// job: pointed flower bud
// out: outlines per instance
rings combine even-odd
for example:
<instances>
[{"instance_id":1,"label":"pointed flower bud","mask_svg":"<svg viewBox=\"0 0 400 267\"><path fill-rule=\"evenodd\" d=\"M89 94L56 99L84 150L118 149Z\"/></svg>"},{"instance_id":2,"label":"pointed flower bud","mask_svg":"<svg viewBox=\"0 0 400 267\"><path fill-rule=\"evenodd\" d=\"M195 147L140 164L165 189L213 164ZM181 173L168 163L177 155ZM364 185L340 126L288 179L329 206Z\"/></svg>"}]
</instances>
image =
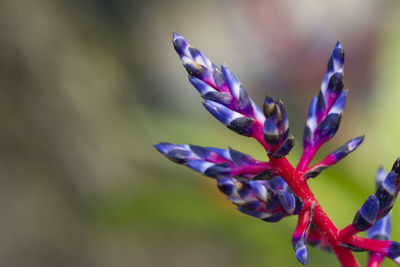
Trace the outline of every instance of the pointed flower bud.
<instances>
[{"instance_id":1,"label":"pointed flower bud","mask_svg":"<svg viewBox=\"0 0 400 267\"><path fill-rule=\"evenodd\" d=\"M343 90L330 109L329 108L328 116L332 114L337 114L341 115L343 112L345 107L347 94L348 90L346 89L344 90Z\"/></svg>"},{"instance_id":2,"label":"pointed flower bud","mask_svg":"<svg viewBox=\"0 0 400 267\"><path fill-rule=\"evenodd\" d=\"M329 109L332 104L341 92L343 89L343 78L344 56L344 51L342 45L338 41L332 52L331 56L328 61L327 70L322 82L321 87L321 92L323 96L325 107Z\"/></svg>"},{"instance_id":3,"label":"pointed flower bud","mask_svg":"<svg viewBox=\"0 0 400 267\"><path fill-rule=\"evenodd\" d=\"M359 136L361 137L357 137L351 140L341 147L330 154L331 156L332 154L332 160L335 163L342 159L350 153L352 152L359 147L359 145L363 142L364 138L364 136Z\"/></svg>"},{"instance_id":4,"label":"pointed flower bud","mask_svg":"<svg viewBox=\"0 0 400 267\"><path fill-rule=\"evenodd\" d=\"M374 195L369 196L363 205L359 210L356 215L353 221L353 227L359 231L364 231L366 230L374 224L377 219L378 214L380 209L380 204L378 198Z\"/></svg>"},{"instance_id":5,"label":"pointed flower bud","mask_svg":"<svg viewBox=\"0 0 400 267\"><path fill-rule=\"evenodd\" d=\"M241 114L225 107L225 106L213 101L207 100L203 102L204 107L216 118L222 123L230 129L237 133L241 135L248 136L253 136L254 132L255 134L257 125L254 119L244 116Z\"/></svg>"},{"instance_id":6,"label":"pointed flower bud","mask_svg":"<svg viewBox=\"0 0 400 267\"><path fill-rule=\"evenodd\" d=\"M225 92L220 92L216 90L206 83L199 79L195 77L189 76L189 80L193 86L197 89L201 96L206 100L210 100L221 104L228 107L233 106L233 99L231 95L229 93Z\"/></svg>"},{"instance_id":7,"label":"pointed flower bud","mask_svg":"<svg viewBox=\"0 0 400 267\"><path fill-rule=\"evenodd\" d=\"M300 213L298 221L297 226L293 234L292 241L292 245L294 250L296 254L296 258L304 265L308 264L309 258L308 253L306 247L306 235L309 228L311 224L313 215L313 207L310 209L304 210Z\"/></svg>"},{"instance_id":8,"label":"pointed flower bud","mask_svg":"<svg viewBox=\"0 0 400 267\"><path fill-rule=\"evenodd\" d=\"M392 171L387 175L387 176L380 187L377 190L375 194L378 198L380 202L381 206L381 210L380 213L382 217L386 215L392 208L397 197L398 191L397 187L396 186L396 182L399 178L397 174Z\"/></svg>"},{"instance_id":9,"label":"pointed flower bud","mask_svg":"<svg viewBox=\"0 0 400 267\"><path fill-rule=\"evenodd\" d=\"M234 99L236 100L237 104L237 111L238 111L245 115L250 117L254 117L254 113L252 104L246 92L239 81L236 77L226 66L221 66L221 70L228 84L228 87L233 98Z\"/></svg>"},{"instance_id":10,"label":"pointed flower bud","mask_svg":"<svg viewBox=\"0 0 400 267\"><path fill-rule=\"evenodd\" d=\"M393 171L398 174L400 175L400 157L399 157L394 164L392 168L392 172Z\"/></svg>"},{"instance_id":11,"label":"pointed flower bud","mask_svg":"<svg viewBox=\"0 0 400 267\"><path fill-rule=\"evenodd\" d=\"M229 91L225 80L222 76L221 71L199 50L195 48L187 42L180 34L174 33L173 36L173 41L174 47L176 51L180 57L189 75L194 76L205 82L211 86L219 91Z\"/></svg>"},{"instance_id":12,"label":"pointed flower bud","mask_svg":"<svg viewBox=\"0 0 400 267\"><path fill-rule=\"evenodd\" d=\"M263 133L264 131L264 140L270 145L275 145L279 143L280 135L278 128L274 121L271 119L266 119L264 126Z\"/></svg>"},{"instance_id":13,"label":"pointed flower bud","mask_svg":"<svg viewBox=\"0 0 400 267\"><path fill-rule=\"evenodd\" d=\"M400 189L400 158L398 158L394 164L391 171L382 182L378 188L375 194L379 200L381 208L379 214L379 218L381 218L388 214L392 208L395 202ZM382 171L379 172L382 176Z\"/></svg>"},{"instance_id":14,"label":"pointed flower bud","mask_svg":"<svg viewBox=\"0 0 400 267\"><path fill-rule=\"evenodd\" d=\"M289 136L275 152L269 152L268 154L273 157L278 158L278 159L283 157L287 155L291 150L294 146L295 142L295 140L293 136Z\"/></svg>"},{"instance_id":15,"label":"pointed flower bud","mask_svg":"<svg viewBox=\"0 0 400 267\"><path fill-rule=\"evenodd\" d=\"M304 148L309 147L313 142L314 132L317 126L317 116L316 112L317 108L317 97L313 97L312 101L311 101L307 118L306 125L305 129L304 130L303 144Z\"/></svg>"},{"instance_id":16,"label":"pointed flower bud","mask_svg":"<svg viewBox=\"0 0 400 267\"><path fill-rule=\"evenodd\" d=\"M309 178L313 178L320 174L323 170L335 164L356 149L357 149L364 139L364 136L360 136L353 139L349 141L344 145L331 153L320 162L315 165L311 167L305 172L304 177Z\"/></svg>"}]
</instances>

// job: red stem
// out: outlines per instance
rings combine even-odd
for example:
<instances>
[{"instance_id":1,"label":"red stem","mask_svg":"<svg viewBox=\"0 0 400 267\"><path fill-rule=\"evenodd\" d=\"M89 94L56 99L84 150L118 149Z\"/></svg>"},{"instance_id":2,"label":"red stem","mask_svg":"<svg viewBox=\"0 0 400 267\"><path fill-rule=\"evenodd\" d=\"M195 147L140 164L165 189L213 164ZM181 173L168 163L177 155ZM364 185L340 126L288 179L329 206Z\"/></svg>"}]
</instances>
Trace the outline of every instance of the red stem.
<instances>
[{"instance_id":1,"label":"red stem","mask_svg":"<svg viewBox=\"0 0 400 267\"><path fill-rule=\"evenodd\" d=\"M254 133L253 137L261 144L266 151L269 151L270 145L268 145L265 141L263 136L263 132L262 129L264 128L260 128L261 130L257 131L259 132Z\"/></svg>"},{"instance_id":2,"label":"red stem","mask_svg":"<svg viewBox=\"0 0 400 267\"><path fill-rule=\"evenodd\" d=\"M395 247L394 251L390 251L390 246L397 242L395 242L388 240L378 240L365 238L357 236L351 236L345 243L373 252L378 253L383 256L387 257L393 261L398 265L400 266L399 260L398 260L396 247L399 245L397 244L393 247ZM375 266L372 263L371 264L371 266Z\"/></svg>"},{"instance_id":3,"label":"red stem","mask_svg":"<svg viewBox=\"0 0 400 267\"><path fill-rule=\"evenodd\" d=\"M303 180L303 176L302 168L294 169L293 167L286 158L277 159L270 156L270 162L277 174L283 178L288 184L295 194L305 202L314 203L314 211L313 224L319 229L321 233L326 239L343 267L359 267L358 263L353 255L351 251L341 246L338 236L338 229L324 211L312 193L307 183ZM316 154L315 150L310 154ZM305 160L303 164L304 164L309 160ZM309 162L307 164L308 167Z\"/></svg>"},{"instance_id":4,"label":"red stem","mask_svg":"<svg viewBox=\"0 0 400 267\"><path fill-rule=\"evenodd\" d=\"M266 170L268 170L272 168L270 163L268 162L258 162L250 165L242 166L237 167L233 172L231 175L234 176L242 174L256 174Z\"/></svg>"},{"instance_id":5,"label":"red stem","mask_svg":"<svg viewBox=\"0 0 400 267\"><path fill-rule=\"evenodd\" d=\"M382 253L385 254L385 249L387 249L391 241L385 240L386 241L381 240L371 239L366 238L357 236L351 236L345 243L364 249L382 254Z\"/></svg>"},{"instance_id":6,"label":"red stem","mask_svg":"<svg viewBox=\"0 0 400 267\"><path fill-rule=\"evenodd\" d=\"M321 167L325 167L330 166L336 163L337 161L333 155L331 153L322 160L314 165L310 166L307 171Z\"/></svg>"},{"instance_id":7,"label":"red stem","mask_svg":"<svg viewBox=\"0 0 400 267\"><path fill-rule=\"evenodd\" d=\"M343 229L339 231L339 239L342 243L343 242L347 240L352 236L359 232L357 229L356 230L352 224L350 224L344 228Z\"/></svg>"},{"instance_id":8,"label":"red stem","mask_svg":"<svg viewBox=\"0 0 400 267\"><path fill-rule=\"evenodd\" d=\"M306 148L303 152L298 164L296 168L299 171L305 171L308 167L313 158L318 150L322 144L317 146L312 145Z\"/></svg>"}]
</instances>

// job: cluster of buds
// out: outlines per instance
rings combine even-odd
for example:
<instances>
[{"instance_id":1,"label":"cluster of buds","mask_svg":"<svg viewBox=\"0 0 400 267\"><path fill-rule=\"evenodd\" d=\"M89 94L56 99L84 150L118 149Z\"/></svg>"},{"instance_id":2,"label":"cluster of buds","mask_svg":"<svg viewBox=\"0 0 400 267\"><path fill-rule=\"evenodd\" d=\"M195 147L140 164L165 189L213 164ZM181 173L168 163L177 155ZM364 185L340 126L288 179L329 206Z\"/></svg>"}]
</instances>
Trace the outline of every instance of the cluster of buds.
<instances>
[{"instance_id":1,"label":"cluster of buds","mask_svg":"<svg viewBox=\"0 0 400 267\"><path fill-rule=\"evenodd\" d=\"M182 164L206 176L217 179L218 188L226 195L231 202L238 206L239 211L269 222L276 222L287 216L297 214L303 209L303 201L291 191L287 184L281 177L273 176L273 172L268 162L257 161L250 156L232 149L224 149L191 145L175 145L168 143L160 143L154 146L169 159L177 163Z\"/></svg>"},{"instance_id":2,"label":"cluster of buds","mask_svg":"<svg viewBox=\"0 0 400 267\"><path fill-rule=\"evenodd\" d=\"M400 180L400 157L394 164L392 170L380 184L377 188L376 193L368 197L364 204L359 210L356 215L353 221L352 225L356 230L360 231L364 231L368 229L375 224L376 221L384 217L389 213L393 206L396 200L397 196L399 192ZM381 175L379 171L377 176Z\"/></svg>"},{"instance_id":3,"label":"cluster of buds","mask_svg":"<svg viewBox=\"0 0 400 267\"><path fill-rule=\"evenodd\" d=\"M217 178L217 184L220 191L224 193L232 203L238 206L239 211L246 214L263 220L269 222L277 222L287 216L299 214L303 207L303 203L300 198L293 194L281 177L275 177L268 181L266 180L241 181L235 178L229 177L224 177L222 178Z\"/></svg>"},{"instance_id":4,"label":"cluster of buds","mask_svg":"<svg viewBox=\"0 0 400 267\"><path fill-rule=\"evenodd\" d=\"M264 139L270 146L268 150L268 154L276 158L280 158L287 155L294 146L294 137L292 136L288 137L289 133L289 122L287 113L283 103L281 100L275 101L268 95L265 99L263 107L263 111L266 118L263 129Z\"/></svg>"},{"instance_id":5,"label":"cluster of buds","mask_svg":"<svg viewBox=\"0 0 400 267\"><path fill-rule=\"evenodd\" d=\"M376 243L369 244L367 241L360 242L354 238L350 240L350 246L370 250L369 266L379 266L385 256L391 259L395 262L400 265L400 244L389 240L391 228L391 219L390 212L395 202L400 189L400 157L394 164L391 171L387 174L383 168L379 169L376 176L376 185L377 189L375 193L368 197L362 206L358 211L355 216L352 223L343 229L340 234L342 239L347 239L357 233L363 231L367 231L367 238L386 241L382 244Z\"/></svg>"},{"instance_id":6,"label":"cluster of buds","mask_svg":"<svg viewBox=\"0 0 400 267\"><path fill-rule=\"evenodd\" d=\"M225 66L218 67L214 64L200 51L191 45L180 35L174 33L173 38L173 43L176 51L180 57L189 75L189 80L198 91L204 100L203 105L212 115L230 129L242 135L256 138L257 140L261 140L265 118L262 112L250 98L234 74Z\"/></svg>"},{"instance_id":7,"label":"cluster of buds","mask_svg":"<svg viewBox=\"0 0 400 267\"><path fill-rule=\"evenodd\" d=\"M368 198L356 214L352 223L342 229L338 229L324 211L307 184L308 180L317 176L325 169L335 164L357 148L362 143L364 136L356 137L328 155L321 161L310 167L310 163L321 146L332 138L338 130L346 102L347 92L343 83L344 52L340 41L336 44L330 57L318 96L313 97L310 105L303 137L303 152L296 168L285 158L294 145L294 137L289 135L289 122L286 108L281 100L276 101L268 95L265 99L262 112L250 98L237 78L226 66L217 67L200 51L191 45L181 36L174 33L173 44L189 76L189 81L197 90L203 99L203 105L212 115L230 129L241 135L254 138L264 147L269 161L259 161L244 153L231 149L164 143L155 144L156 149L169 159L216 180L218 188L243 213L270 222L277 222L288 216L297 215L298 219L292 238L292 245L297 259L303 264L307 264L309 260L306 244L335 253L342 266L353 267L359 266L351 251L369 251L369 267L378 267L385 256L400 265L400 244L389 240L391 221L390 213L400 189L400 158L396 161L389 175L382 168L378 172L376 178L377 191ZM355 234L367 230L367 238L360 237Z\"/></svg>"},{"instance_id":8,"label":"cluster of buds","mask_svg":"<svg viewBox=\"0 0 400 267\"><path fill-rule=\"evenodd\" d=\"M369 250L368 267L374 267L379 266L386 256L400 266L400 244L389 240L391 229L391 216L390 212L399 190L397 185L394 184L393 176L392 172L398 169L399 161L397 159L389 175L382 167L377 171L376 178L376 186L377 190L375 194L370 196L359 210L356 215L352 223L341 231L342 239L345 235L349 242L346 244L351 249L358 251ZM361 231L367 230L367 239L354 236L354 233ZM389 188L389 192L384 188ZM348 238L349 234L353 237Z\"/></svg>"}]
</instances>

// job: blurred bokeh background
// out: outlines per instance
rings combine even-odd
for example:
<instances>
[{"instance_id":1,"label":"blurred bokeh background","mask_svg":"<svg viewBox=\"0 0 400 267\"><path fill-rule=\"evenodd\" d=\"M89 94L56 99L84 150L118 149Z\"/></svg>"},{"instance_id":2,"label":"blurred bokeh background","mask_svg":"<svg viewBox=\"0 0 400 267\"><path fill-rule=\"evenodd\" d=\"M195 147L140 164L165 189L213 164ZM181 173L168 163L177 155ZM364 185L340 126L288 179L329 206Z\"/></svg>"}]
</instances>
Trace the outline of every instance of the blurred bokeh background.
<instances>
[{"instance_id":1,"label":"blurred bokeh background","mask_svg":"<svg viewBox=\"0 0 400 267\"><path fill-rule=\"evenodd\" d=\"M203 51L217 64L226 63L239 78L256 103L261 104L266 93L284 100L288 108L291 127L298 143L289 159L295 163L301 152L301 140L308 103L319 88L329 55L337 40L341 40L346 52L345 85L349 90L348 102L338 135L317 154L318 159L355 136L366 134L364 144L348 158L309 183L329 215L340 228L349 223L357 210L374 188L374 174L380 164L389 169L400 152L399 98L400 93L400 3L396 1L292 1L288 0L186 1L113 1L101 0L79 1L23 1L1 0L0 8L0 266L105 266L177 266L298 266L290 242L296 220L293 216L273 225L241 214L217 191L214 181L172 163L160 155L151 145L160 141L235 148L262 160L266 156L256 142L237 135L223 127L202 108L201 99L187 81L185 72L171 44L172 31L178 32ZM310 266L340 266L333 255L310 248ZM393 239L400 240L400 207L396 205L393 214ZM365 265L366 253L357 256ZM396 266L386 260L383 266Z\"/></svg>"}]
</instances>

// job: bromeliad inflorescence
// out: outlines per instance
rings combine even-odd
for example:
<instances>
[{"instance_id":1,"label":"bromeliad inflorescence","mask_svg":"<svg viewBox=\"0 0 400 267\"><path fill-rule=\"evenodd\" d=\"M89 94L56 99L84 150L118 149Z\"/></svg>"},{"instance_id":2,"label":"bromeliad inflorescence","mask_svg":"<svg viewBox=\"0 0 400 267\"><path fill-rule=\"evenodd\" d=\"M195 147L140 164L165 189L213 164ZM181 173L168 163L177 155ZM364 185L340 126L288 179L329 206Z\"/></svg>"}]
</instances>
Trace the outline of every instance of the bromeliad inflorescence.
<instances>
[{"instance_id":1,"label":"bromeliad inflorescence","mask_svg":"<svg viewBox=\"0 0 400 267\"><path fill-rule=\"evenodd\" d=\"M306 244L334 252L342 266L359 266L351 251L369 251L368 267L379 266L385 256L400 265L400 244L389 240L391 224L390 212L396 200L400 187L400 158L395 162L391 171L387 174L383 169L379 169L376 176L377 191L369 197L357 212L352 223L342 229L338 229L324 211L307 184L308 179L316 177L325 169L331 166L355 150L363 142L364 136L354 138L341 147L327 155L323 160L313 166L309 166L316 153L323 144L331 139L337 132L345 105L347 93L343 83L344 51L339 41L336 45L329 59L326 72L318 95L313 98L310 105L303 137L303 153L296 167L290 164L286 157L294 145L294 138L289 133L289 121L285 106L281 100L274 100L271 96L266 96L262 110L250 99L240 82L226 66L217 67L200 51L191 45L181 36L174 33L173 44L189 75L189 80L203 98L203 105L211 114L228 128L241 135L254 138L265 148L269 160L265 162L256 160L250 156L230 148L226 149L167 143L155 144L156 149L172 161L186 166L206 176L216 179L218 188L243 213L270 222L277 222L288 216L298 215L298 222L292 238L292 245L297 259L303 264L307 264L309 259ZM367 231L367 239L355 235L361 231Z\"/></svg>"}]
</instances>

